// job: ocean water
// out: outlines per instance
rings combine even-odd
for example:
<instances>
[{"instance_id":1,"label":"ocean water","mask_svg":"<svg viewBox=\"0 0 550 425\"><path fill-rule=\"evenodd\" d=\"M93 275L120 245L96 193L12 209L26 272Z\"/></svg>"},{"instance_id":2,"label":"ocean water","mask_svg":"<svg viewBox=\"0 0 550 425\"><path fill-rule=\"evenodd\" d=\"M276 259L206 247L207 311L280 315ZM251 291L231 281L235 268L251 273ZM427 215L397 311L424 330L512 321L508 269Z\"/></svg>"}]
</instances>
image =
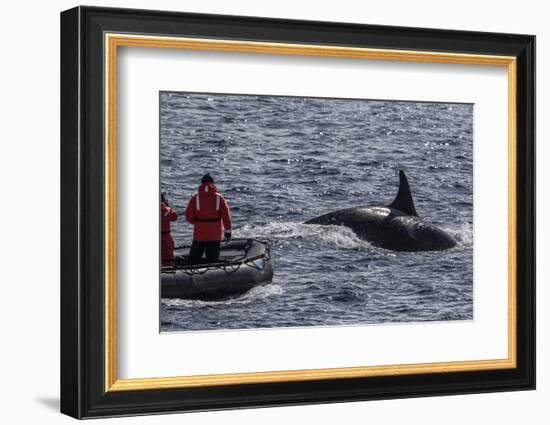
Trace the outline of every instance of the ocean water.
<instances>
[{"instance_id":1,"label":"ocean water","mask_svg":"<svg viewBox=\"0 0 550 425\"><path fill-rule=\"evenodd\" d=\"M275 271L273 283L256 288L236 299L213 302L161 299L161 331L204 330L348 325L473 319L473 106L468 104L440 103L160 92L160 119L161 189L167 192L172 205L181 215L171 228L177 246L192 241L192 226L185 221L183 212L191 195L196 192L202 174L210 172L230 205L234 223L234 237L254 237L271 242ZM422 218L442 228L458 240L458 247L442 252L394 252L371 246L345 227L304 225L305 220L342 208L357 206L386 205L392 201L398 190L398 168L406 171L417 211Z\"/></svg>"}]
</instances>

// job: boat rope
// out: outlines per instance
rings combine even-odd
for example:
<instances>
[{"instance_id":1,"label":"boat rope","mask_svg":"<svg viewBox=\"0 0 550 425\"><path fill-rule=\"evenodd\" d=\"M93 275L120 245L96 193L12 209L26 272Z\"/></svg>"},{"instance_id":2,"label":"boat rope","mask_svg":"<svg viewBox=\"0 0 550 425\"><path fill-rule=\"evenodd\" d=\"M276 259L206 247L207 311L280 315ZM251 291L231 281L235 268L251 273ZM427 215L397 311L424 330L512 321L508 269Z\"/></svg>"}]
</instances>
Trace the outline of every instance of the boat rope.
<instances>
[{"instance_id":1,"label":"boat rope","mask_svg":"<svg viewBox=\"0 0 550 425\"><path fill-rule=\"evenodd\" d=\"M223 270L228 276L238 271L242 265L244 265L262 271L265 267L266 263L271 259L271 251L269 243L266 241L261 241L253 239L249 239L243 246L244 253L241 257L228 262L209 263L204 264L177 266L172 268L172 272L180 271L188 275L201 275L206 273L211 270ZM253 257L247 258L247 254L255 240L265 246L265 252L259 255ZM258 260L261 260L261 266L257 264Z\"/></svg>"}]
</instances>

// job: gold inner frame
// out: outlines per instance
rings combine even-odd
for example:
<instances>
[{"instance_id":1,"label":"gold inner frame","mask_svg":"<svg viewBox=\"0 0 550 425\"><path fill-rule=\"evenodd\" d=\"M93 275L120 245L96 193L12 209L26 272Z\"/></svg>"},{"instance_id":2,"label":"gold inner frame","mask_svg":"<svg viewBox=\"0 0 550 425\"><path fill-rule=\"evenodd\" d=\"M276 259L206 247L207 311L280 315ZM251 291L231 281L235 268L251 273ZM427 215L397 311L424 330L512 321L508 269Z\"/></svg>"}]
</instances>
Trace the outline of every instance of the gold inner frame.
<instances>
[{"instance_id":1,"label":"gold inner frame","mask_svg":"<svg viewBox=\"0 0 550 425\"><path fill-rule=\"evenodd\" d=\"M123 391L278 382L416 374L421 373L443 373L465 371L478 371L515 368L517 364L516 347L517 270L516 257L517 252L516 205L516 88L517 82L516 57L485 55L333 46L190 38L167 37L106 33L104 41L105 51L105 210L105 378L105 391ZM502 66L507 67L508 77L508 357L504 359L351 367L203 375L122 379L117 379L116 268L117 263L116 244L116 194L117 182L116 178L117 68L117 49L121 46L240 52L291 55L317 56L400 61Z\"/></svg>"}]
</instances>

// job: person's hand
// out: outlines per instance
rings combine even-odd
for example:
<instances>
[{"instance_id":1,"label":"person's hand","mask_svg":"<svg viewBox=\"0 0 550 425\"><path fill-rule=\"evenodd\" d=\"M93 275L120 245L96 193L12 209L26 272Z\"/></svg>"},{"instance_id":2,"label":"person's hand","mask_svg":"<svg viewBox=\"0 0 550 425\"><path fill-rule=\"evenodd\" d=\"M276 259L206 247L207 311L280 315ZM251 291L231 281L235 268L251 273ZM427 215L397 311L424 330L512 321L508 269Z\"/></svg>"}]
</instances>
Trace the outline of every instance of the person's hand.
<instances>
[{"instance_id":1,"label":"person's hand","mask_svg":"<svg viewBox=\"0 0 550 425\"><path fill-rule=\"evenodd\" d=\"M225 240L228 241L231 239L232 234L231 230L227 230L224 232Z\"/></svg>"}]
</instances>

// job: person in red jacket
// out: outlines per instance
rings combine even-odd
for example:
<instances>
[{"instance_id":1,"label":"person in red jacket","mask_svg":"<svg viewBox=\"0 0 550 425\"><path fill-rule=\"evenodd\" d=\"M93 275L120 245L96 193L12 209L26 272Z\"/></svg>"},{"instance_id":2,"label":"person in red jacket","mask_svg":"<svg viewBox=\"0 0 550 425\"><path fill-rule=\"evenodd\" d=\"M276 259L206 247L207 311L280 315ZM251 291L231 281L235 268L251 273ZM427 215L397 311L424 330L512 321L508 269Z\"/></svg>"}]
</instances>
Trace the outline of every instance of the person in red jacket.
<instances>
[{"instance_id":1,"label":"person in red jacket","mask_svg":"<svg viewBox=\"0 0 550 425\"><path fill-rule=\"evenodd\" d=\"M232 226L230 210L225 199L218 191L214 183L214 179L208 173L202 177L198 193L193 195L188 204L185 214L187 220L194 226L193 241L189 255L189 264L199 264L204 262L202 259L204 253L206 256L206 262L216 262L219 258L222 233L226 240L230 240Z\"/></svg>"},{"instance_id":2,"label":"person in red jacket","mask_svg":"<svg viewBox=\"0 0 550 425\"><path fill-rule=\"evenodd\" d=\"M175 266L174 251L174 242L171 233L171 227L170 223L177 219L177 212L170 207L166 198L165 193L161 193L161 200L160 210L161 220L161 262L162 266Z\"/></svg>"}]
</instances>

